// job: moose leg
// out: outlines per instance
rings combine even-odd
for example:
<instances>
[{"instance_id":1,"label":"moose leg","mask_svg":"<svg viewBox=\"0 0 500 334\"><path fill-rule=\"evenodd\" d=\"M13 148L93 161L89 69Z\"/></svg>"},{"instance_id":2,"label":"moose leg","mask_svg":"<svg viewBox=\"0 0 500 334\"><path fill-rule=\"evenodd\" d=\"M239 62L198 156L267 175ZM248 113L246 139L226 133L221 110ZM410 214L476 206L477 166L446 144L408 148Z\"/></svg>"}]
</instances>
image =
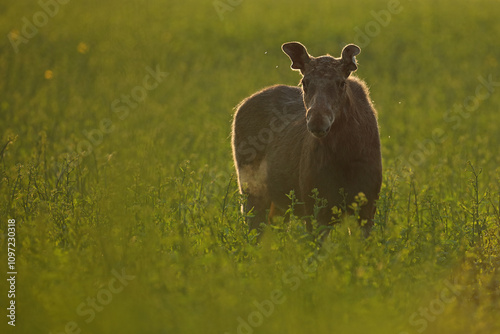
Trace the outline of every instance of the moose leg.
<instances>
[{"instance_id":1,"label":"moose leg","mask_svg":"<svg viewBox=\"0 0 500 334\"><path fill-rule=\"evenodd\" d=\"M372 200L370 202L361 208L359 220L361 226L361 230L364 237L366 238L369 236L374 223L373 219L376 211L376 208Z\"/></svg>"},{"instance_id":2,"label":"moose leg","mask_svg":"<svg viewBox=\"0 0 500 334\"><path fill-rule=\"evenodd\" d=\"M354 202L358 202L360 205L358 214L359 214L358 220L361 226L361 230L364 237L368 237L374 224L374 218L376 211L376 203L380 190L382 179L381 170L370 167L370 164L361 164L363 165L352 166L350 171L351 183L346 189L349 195L347 203L349 205ZM356 199L356 198L360 193L364 194L362 202L359 202L361 198ZM351 215L353 210L349 210Z\"/></svg>"},{"instance_id":3,"label":"moose leg","mask_svg":"<svg viewBox=\"0 0 500 334\"><path fill-rule=\"evenodd\" d=\"M271 205L271 201L265 197L258 195L248 194L247 200L244 211L244 214L248 214L251 210L252 215L247 217L247 222L249 226L250 230L256 229L259 233L262 231L261 224L267 222L267 212Z\"/></svg>"},{"instance_id":4,"label":"moose leg","mask_svg":"<svg viewBox=\"0 0 500 334\"><path fill-rule=\"evenodd\" d=\"M317 235L318 240L324 240L328 234L330 230L328 227L330 225L331 215L327 209L328 208L321 208L314 217L315 208L315 204L313 199L310 197L304 200L305 208L305 219L306 229L309 233L313 233L313 220L317 221L318 234Z\"/></svg>"},{"instance_id":5,"label":"moose leg","mask_svg":"<svg viewBox=\"0 0 500 334\"><path fill-rule=\"evenodd\" d=\"M270 225L273 221L273 218L277 216L282 216L284 215L284 211L279 208L274 202L271 202L271 204L268 217L268 222Z\"/></svg>"},{"instance_id":6,"label":"moose leg","mask_svg":"<svg viewBox=\"0 0 500 334\"><path fill-rule=\"evenodd\" d=\"M260 224L267 222L267 210L270 210L271 202L267 189L267 163L265 159L247 165L239 166L238 172L240 192L247 195L247 200L242 213L248 215L249 212L253 212L251 216L247 217L247 222L249 225L250 230L256 229L260 232L261 231Z\"/></svg>"}]
</instances>

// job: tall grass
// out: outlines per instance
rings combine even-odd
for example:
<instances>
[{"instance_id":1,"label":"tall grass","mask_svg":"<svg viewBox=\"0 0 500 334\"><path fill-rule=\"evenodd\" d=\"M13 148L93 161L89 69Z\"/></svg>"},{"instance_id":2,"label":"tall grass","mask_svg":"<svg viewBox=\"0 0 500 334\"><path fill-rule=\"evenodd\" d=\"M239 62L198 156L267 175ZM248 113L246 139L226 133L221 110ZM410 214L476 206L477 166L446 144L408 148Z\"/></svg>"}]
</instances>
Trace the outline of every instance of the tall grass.
<instances>
[{"instance_id":1,"label":"tall grass","mask_svg":"<svg viewBox=\"0 0 500 334\"><path fill-rule=\"evenodd\" d=\"M1 327L19 333L228 333L492 333L499 331L500 292L500 169L498 119L500 69L498 65L500 23L495 15L500 5L493 1L405 1L384 25L373 15L389 8L387 1L340 2L257 1L225 2L232 10L224 12L221 19L211 1L157 1L104 1L68 2L15 53L8 37L22 35L23 19L43 10L36 1L23 1L1 6L0 73L0 108L1 112L0 171L1 263L7 264L7 219L17 219L17 318L15 330L3 320ZM362 48L357 75L368 82L379 116L384 164L384 180L372 235L365 241L351 219L333 228L322 248L307 234L299 216L270 225L260 243L248 230L239 208L245 199L238 194L229 141L230 123L234 105L259 88L278 83L296 85L299 78L280 49L282 42L300 40L313 55L339 54L342 46L358 39L358 31L366 32L372 24L380 27ZM167 73L157 86L135 101L126 98L140 92L149 69ZM7 283L0 284L5 315Z\"/></svg>"}]
</instances>

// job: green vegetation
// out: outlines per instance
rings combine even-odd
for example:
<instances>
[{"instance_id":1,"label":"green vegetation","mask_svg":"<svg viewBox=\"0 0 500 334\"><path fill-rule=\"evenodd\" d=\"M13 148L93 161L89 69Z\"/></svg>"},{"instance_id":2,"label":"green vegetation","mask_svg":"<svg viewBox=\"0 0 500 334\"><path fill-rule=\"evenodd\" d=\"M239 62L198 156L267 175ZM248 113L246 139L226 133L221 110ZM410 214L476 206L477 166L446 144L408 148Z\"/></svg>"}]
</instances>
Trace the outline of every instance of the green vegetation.
<instances>
[{"instance_id":1,"label":"green vegetation","mask_svg":"<svg viewBox=\"0 0 500 334\"><path fill-rule=\"evenodd\" d=\"M0 264L7 273L7 219L16 219L16 328L7 325L7 281L1 283L2 333L76 333L500 333L500 165L499 146L500 69L499 65L500 3L486 0L468 1L330 1L102 1L71 1L44 9L35 1L19 1L1 5L0 79ZM283 42L301 40L313 55L329 53L338 56L345 43L357 42L362 48L357 75L368 82L379 116L384 162L384 182L372 236L364 241L352 220L334 227L322 249L306 234L300 217L272 225L258 245L239 211L242 200L236 186L229 137L233 107L242 99L260 88L277 83L296 85L300 79L279 47Z\"/></svg>"}]
</instances>

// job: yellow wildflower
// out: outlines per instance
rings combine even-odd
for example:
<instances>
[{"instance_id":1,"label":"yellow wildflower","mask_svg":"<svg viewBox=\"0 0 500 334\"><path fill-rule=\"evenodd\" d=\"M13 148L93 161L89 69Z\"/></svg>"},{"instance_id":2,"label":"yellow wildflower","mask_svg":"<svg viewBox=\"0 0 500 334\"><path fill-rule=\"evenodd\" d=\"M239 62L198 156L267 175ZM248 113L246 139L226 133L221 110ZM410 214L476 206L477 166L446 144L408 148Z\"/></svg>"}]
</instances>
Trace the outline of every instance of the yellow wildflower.
<instances>
[{"instance_id":1,"label":"yellow wildflower","mask_svg":"<svg viewBox=\"0 0 500 334\"><path fill-rule=\"evenodd\" d=\"M88 52L89 51L89 47L86 43L82 42L80 42L77 47L77 51L82 54L84 54Z\"/></svg>"},{"instance_id":2,"label":"yellow wildflower","mask_svg":"<svg viewBox=\"0 0 500 334\"><path fill-rule=\"evenodd\" d=\"M53 78L53 74L54 75L52 70L46 70L44 74L45 79L49 80Z\"/></svg>"}]
</instances>

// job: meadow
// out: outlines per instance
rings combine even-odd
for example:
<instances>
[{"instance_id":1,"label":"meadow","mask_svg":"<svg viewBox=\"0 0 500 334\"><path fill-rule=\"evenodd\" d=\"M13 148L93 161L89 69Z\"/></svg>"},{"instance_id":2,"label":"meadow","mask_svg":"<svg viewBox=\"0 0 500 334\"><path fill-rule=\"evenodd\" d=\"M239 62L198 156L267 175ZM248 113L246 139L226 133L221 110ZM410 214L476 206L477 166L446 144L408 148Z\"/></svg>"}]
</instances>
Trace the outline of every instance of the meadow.
<instances>
[{"instance_id":1,"label":"meadow","mask_svg":"<svg viewBox=\"0 0 500 334\"><path fill-rule=\"evenodd\" d=\"M499 2L491 0L385 1L286 1L202 0L102 1L25 0L0 4L0 174L0 260L3 278L15 269L14 297L10 280L0 280L1 333L217 333L221 334L280 333L500 333L500 131ZM297 85L301 76L290 69L290 62L279 46L288 41L301 41L313 56L329 53L337 57L345 44L356 43L361 47L357 76L367 81L379 118L384 170L384 179L371 237L363 239L353 219L333 227L322 248L307 232L292 203L290 222L279 221L267 228L260 243L248 229L239 207L244 200L238 192L230 144L230 128L234 107L245 97L266 86L277 84ZM15 326L9 325L9 306L15 301ZM11 231L15 231L15 248L8 245Z\"/></svg>"}]
</instances>

